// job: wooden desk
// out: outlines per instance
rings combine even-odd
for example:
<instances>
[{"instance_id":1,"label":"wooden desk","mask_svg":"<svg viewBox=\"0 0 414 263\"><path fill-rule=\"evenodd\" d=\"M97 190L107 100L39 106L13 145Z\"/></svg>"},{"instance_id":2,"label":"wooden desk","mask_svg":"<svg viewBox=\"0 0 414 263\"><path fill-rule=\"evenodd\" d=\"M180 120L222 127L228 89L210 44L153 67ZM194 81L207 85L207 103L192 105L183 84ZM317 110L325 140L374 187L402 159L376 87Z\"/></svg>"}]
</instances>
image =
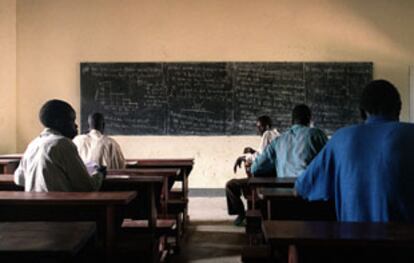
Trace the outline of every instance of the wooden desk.
<instances>
[{"instance_id":1,"label":"wooden desk","mask_svg":"<svg viewBox=\"0 0 414 263\"><path fill-rule=\"evenodd\" d=\"M147 205L149 210L148 224L150 227L154 227L156 222L157 216L156 200L155 193L155 189L161 188L163 183L163 177L159 176L140 176L118 175L108 175L105 179L102 186L101 191L136 191L139 193L139 197L144 199L144 201L148 201ZM0 175L0 191L23 191L24 187L19 186L14 183L13 179L13 175L9 174ZM139 210L143 207L134 206L131 201L131 203L132 209Z\"/></svg>"},{"instance_id":2,"label":"wooden desk","mask_svg":"<svg viewBox=\"0 0 414 263\"><path fill-rule=\"evenodd\" d=\"M6 154L0 155L0 159L16 159L21 160L21 159L23 156L23 154L21 153L17 153L13 154Z\"/></svg>"},{"instance_id":3,"label":"wooden desk","mask_svg":"<svg viewBox=\"0 0 414 263\"><path fill-rule=\"evenodd\" d=\"M274 221L264 221L262 226L265 239L269 242L273 249L281 245L289 245L289 262L299 262L296 246L302 245L309 246L364 247L370 246L387 247L414 247L414 224L382 223L357 223L324 221L286 221L276 220Z\"/></svg>"},{"instance_id":4,"label":"wooden desk","mask_svg":"<svg viewBox=\"0 0 414 263\"><path fill-rule=\"evenodd\" d=\"M135 177L150 176L154 176L159 177L160 175L163 179L163 183L161 195L161 212L165 217L168 213L169 192L168 185L169 178L175 177L180 173L180 169L176 168L176 169L165 168L163 169L126 169L108 170L107 175L127 176Z\"/></svg>"},{"instance_id":5,"label":"wooden desk","mask_svg":"<svg viewBox=\"0 0 414 263\"><path fill-rule=\"evenodd\" d=\"M163 169L167 168L180 169L180 173L178 176L174 177L174 181L178 181L182 182L181 189L180 193L183 201L188 202L188 179L194 165L194 158L187 158L185 159L127 159L127 162L131 163L132 167L135 167L145 169L158 169L162 168ZM185 205L183 213L183 228L184 230L189 219L188 212L188 207L189 206ZM172 181L171 187L173 183Z\"/></svg>"},{"instance_id":6,"label":"wooden desk","mask_svg":"<svg viewBox=\"0 0 414 263\"><path fill-rule=\"evenodd\" d=\"M109 258L111 258L113 249L117 224L116 219L116 210L120 209L136 197L136 192L30 192L0 191L0 221L92 221L96 221L98 230L98 237L101 242Z\"/></svg>"},{"instance_id":7,"label":"wooden desk","mask_svg":"<svg viewBox=\"0 0 414 263\"><path fill-rule=\"evenodd\" d=\"M20 159L0 159L0 174L10 174L14 173L14 172L17 168L20 162Z\"/></svg>"},{"instance_id":8,"label":"wooden desk","mask_svg":"<svg viewBox=\"0 0 414 263\"><path fill-rule=\"evenodd\" d=\"M53 260L56 262L75 262L76 257L86 244L92 240L96 232L96 227L95 223L89 222L10 222L6 223L0 223L0 261L5 262L41 262L45 260Z\"/></svg>"},{"instance_id":9,"label":"wooden desk","mask_svg":"<svg viewBox=\"0 0 414 263\"><path fill-rule=\"evenodd\" d=\"M148 208L148 225L151 229L155 229L157 220L156 189L161 189L164 181L162 176L141 176L119 175L108 175L105 179L101 188L102 191L136 191L139 193L137 199L139 199L141 198L141 202L138 200L135 203L131 202L130 206L137 212L143 209ZM142 202L147 202L146 206L141 206Z\"/></svg>"},{"instance_id":10,"label":"wooden desk","mask_svg":"<svg viewBox=\"0 0 414 263\"><path fill-rule=\"evenodd\" d=\"M266 187L273 188L275 187L280 188L293 188L296 180L296 178L290 177L281 178L279 177L250 177L248 181L248 186L251 192L252 198L252 208L254 211L255 207L257 191L257 188L261 187L262 188L268 188Z\"/></svg>"},{"instance_id":11,"label":"wooden desk","mask_svg":"<svg viewBox=\"0 0 414 263\"><path fill-rule=\"evenodd\" d=\"M257 192L259 197L267 202L267 210L268 220L274 219L314 220L336 220L335 210L333 202L319 201L314 201L310 202L301 198L296 196L293 188L258 188Z\"/></svg>"},{"instance_id":12,"label":"wooden desk","mask_svg":"<svg viewBox=\"0 0 414 263\"><path fill-rule=\"evenodd\" d=\"M12 174L0 174L0 191L23 191L24 189L24 187L16 185L14 182L14 175Z\"/></svg>"}]
</instances>

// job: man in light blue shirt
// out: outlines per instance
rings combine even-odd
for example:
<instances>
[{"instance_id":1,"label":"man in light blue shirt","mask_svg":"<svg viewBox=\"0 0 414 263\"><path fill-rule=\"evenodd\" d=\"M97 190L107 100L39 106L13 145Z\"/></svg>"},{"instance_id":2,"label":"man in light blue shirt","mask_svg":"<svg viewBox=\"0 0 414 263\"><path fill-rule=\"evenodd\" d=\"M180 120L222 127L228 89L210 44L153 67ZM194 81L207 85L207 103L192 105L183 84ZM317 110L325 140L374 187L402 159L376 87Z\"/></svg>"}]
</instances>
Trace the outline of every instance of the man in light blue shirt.
<instances>
[{"instance_id":1,"label":"man in light blue shirt","mask_svg":"<svg viewBox=\"0 0 414 263\"><path fill-rule=\"evenodd\" d=\"M251 173L255 176L261 176L276 172L277 177L295 177L299 176L327 142L327 137L322 130L315 128L310 128L311 116L311 112L308 106L303 104L295 106L292 112L292 126L280 136L273 140L271 144L265 148L262 154L255 159L251 168Z\"/></svg>"},{"instance_id":2,"label":"man in light blue shirt","mask_svg":"<svg viewBox=\"0 0 414 263\"><path fill-rule=\"evenodd\" d=\"M367 85L362 94L360 106L363 116L367 117L365 123L344 128L335 133L326 146L297 180L295 187L298 194L307 200L335 200L337 219L341 221L367 222L382 222L397 221L414 223L414 124L398 122L401 108L401 100L398 91L390 82L383 80L376 80Z\"/></svg>"}]
</instances>

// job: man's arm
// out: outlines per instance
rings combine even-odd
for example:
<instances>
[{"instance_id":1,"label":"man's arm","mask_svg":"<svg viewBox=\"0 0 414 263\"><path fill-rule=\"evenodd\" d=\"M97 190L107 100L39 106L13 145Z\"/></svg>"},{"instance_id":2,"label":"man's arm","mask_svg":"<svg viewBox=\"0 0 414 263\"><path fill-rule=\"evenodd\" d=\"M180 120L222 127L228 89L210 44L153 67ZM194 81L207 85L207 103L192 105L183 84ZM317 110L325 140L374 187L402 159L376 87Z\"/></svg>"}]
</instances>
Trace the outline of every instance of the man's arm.
<instances>
[{"instance_id":1,"label":"man's arm","mask_svg":"<svg viewBox=\"0 0 414 263\"><path fill-rule=\"evenodd\" d=\"M112 156L112 163L111 167L115 169L120 169L125 168L126 164L125 163L125 159L120 146L119 145L115 140L111 139L112 143L112 148L111 146L113 153L111 154Z\"/></svg>"},{"instance_id":2,"label":"man's arm","mask_svg":"<svg viewBox=\"0 0 414 263\"><path fill-rule=\"evenodd\" d=\"M297 179L295 183L295 189L298 195L305 199L312 201L317 200L326 200L334 198L334 183L335 179L334 162L334 157L329 147L325 147L313 160L307 168Z\"/></svg>"},{"instance_id":3,"label":"man's arm","mask_svg":"<svg viewBox=\"0 0 414 263\"><path fill-rule=\"evenodd\" d=\"M251 167L251 172L253 176L261 176L275 173L277 157L276 154L275 149L274 149L277 142L277 139L267 146L263 152L257 156L253 163Z\"/></svg>"},{"instance_id":4,"label":"man's arm","mask_svg":"<svg viewBox=\"0 0 414 263\"><path fill-rule=\"evenodd\" d=\"M104 175L98 172L98 171L92 175L89 174L83 162L78 153L76 146L69 140L62 140L60 143L59 152L56 158L59 163L61 167L65 172L71 184L71 188L75 191L94 191L99 190L103 180Z\"/></svg>"}]
</instances>

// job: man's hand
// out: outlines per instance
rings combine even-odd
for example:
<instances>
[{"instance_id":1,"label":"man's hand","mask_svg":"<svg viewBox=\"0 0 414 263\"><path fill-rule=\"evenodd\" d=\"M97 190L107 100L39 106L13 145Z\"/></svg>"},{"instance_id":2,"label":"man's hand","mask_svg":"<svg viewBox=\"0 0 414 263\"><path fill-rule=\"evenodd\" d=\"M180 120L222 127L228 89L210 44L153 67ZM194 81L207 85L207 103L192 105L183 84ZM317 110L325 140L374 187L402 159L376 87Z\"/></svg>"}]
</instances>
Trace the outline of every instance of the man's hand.
<instances>
[{"instance_id":1,"label":"man's hand","mask_svg":"<svg viewBox=\"0 0 414 263\"><path fill-rule=\"evenodd\" d=\"M245 156L242 156L238 157L234 165L234 173L238 172L237 171L237 167L241 168L241 164L246 161L246 157Z\"/></svg>"},{"instance_id":2,"label":"man's hand","mask_svg":"<svg viewBox=\"0 0 414 263\"><path fill-rule=\"evenodd\" d=\"M97 166L96 169L96 171L102 174L104 178L106 177L107 173L107 167L105 166Z\"/></svg>"},{"instance_id":3,"label":"man's hand","mask_svg":"<svg viewBox=\"0 0 414 263\"><path fill-rule=\"evenodd\" d=\"M250 147L245 147L243 153L246 154L251 153L249 154L254 154L256 151Z\"/></svg>"}]
</instances>

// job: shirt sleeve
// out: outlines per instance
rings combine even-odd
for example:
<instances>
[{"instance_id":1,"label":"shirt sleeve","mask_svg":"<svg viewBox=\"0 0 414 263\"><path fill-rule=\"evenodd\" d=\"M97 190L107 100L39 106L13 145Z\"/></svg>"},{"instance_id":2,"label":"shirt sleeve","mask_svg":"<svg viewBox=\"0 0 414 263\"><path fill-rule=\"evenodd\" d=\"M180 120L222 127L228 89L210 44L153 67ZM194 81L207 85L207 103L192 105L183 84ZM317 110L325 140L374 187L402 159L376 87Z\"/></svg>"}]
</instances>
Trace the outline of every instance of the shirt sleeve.
<instances>
[{"instance_id":1,"label":"shirt sleeve","mask_svg":"<svg viewBox=\"0 0 414 263\"><path fill-rule=\"evenodd\" d=\"M18 167L15 171L14 174L14 180L15 184L21 186L25 186L25 182L24 163L24 159L22 158Z\"/></svg>"},{"instance_id":2,"label":"shirt sleeve","mask_svg":"<svg viewBox=\"0 0 414 263\"><path fill-rule=\"evenodd\" d=\"M327 136L326 135L322 130L318 129L313 129L310 137L309 138L310 152L310 156L311 156L315 157L322 149L326 144L328 140Z\"/></svg>"},{"instance_id":3,"label":"shirt sleeve","mask_svg":"<svg viewBox=\"0 0 414 263\"><path fill-rule=\"evenodd\" d=\"M277 139L265 148L263 152L256 157L252 165L251 169L251 173L255 176L265 176L269 174L274 174L275 172L276 166L275 166L277 155L276 157L275 146L276 142L277 144Z\"/></svg>"},{"instance_id":4,"label":"shirt sleeve","mask_svg":"<svg viewBox=\"0 0 414 263\"><path fill-rule=\"evenodd\" d=\"M115 140L111 139L111 148L112 154L111 163L112 161L111 167L114 169L120 169L125 168L125 159L121 149L119 145Z\"/></svg>"},{"instance_id":5,"label":"shirt sleeve","mask_svg":"<svg viewBox=\"0 0 414 263\"><path fill-rule=\"evenodd\" d=\"M101 186L103 179L103 175L97 172L92 175L89 174L83 162L78 153L76 146L69 140L61 140L59 152L57 154L60 156L56 156L56 162L59 163L62 169L65 173L73 191L94 191L98 190Z\"/></svg>"},{"instance_id":6,"label":"shirt sleeve","mask_svg":"<svg viewBox=\"0 0 414 263\"><path fill-rule=\"evenodd\" d=\"M299 196L310 201L319 200L326 200L333 199L334 187L334 158L333 154L330 150L329 147L325 147L315 158L310 164L307 168L297 179L295 183L295 189Z\"/></svg>"}]
</instances>

